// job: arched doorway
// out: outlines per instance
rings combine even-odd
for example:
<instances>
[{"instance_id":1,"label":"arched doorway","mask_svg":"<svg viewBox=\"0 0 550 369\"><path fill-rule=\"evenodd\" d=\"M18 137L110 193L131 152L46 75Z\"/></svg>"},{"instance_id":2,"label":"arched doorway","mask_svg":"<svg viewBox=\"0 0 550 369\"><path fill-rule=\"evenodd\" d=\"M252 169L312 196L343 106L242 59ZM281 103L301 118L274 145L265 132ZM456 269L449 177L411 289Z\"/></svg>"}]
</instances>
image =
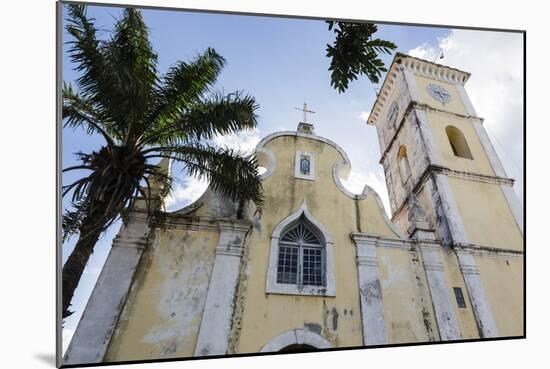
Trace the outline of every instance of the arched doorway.
<instances>
[{"instance_id":1,"label":"arched doorway","mask_svg":"<svg viewBox=\"0 0 550 369\"><path fill-rule=\"evenodd\" d=\"M310 352L315 351L318 349L310 345L304 344L292 344L290 345L285 347L278 351L281 353L295 353Z\"/></svg>"},{"instance_id":2,"label":"arched doorway","mask_svg":"<svg viewBox=\"0 0 550 369\"><path fill-rule=\"evenodd\" d=\"M325 348L330 348L332 347L331 343L320 335L314 332L312 332L304 328L305 329L297 329L286 332L274 338L265 345L259 352L282 352L286 353L295 352L307 352Z\"/></svg>"}]
</instances>

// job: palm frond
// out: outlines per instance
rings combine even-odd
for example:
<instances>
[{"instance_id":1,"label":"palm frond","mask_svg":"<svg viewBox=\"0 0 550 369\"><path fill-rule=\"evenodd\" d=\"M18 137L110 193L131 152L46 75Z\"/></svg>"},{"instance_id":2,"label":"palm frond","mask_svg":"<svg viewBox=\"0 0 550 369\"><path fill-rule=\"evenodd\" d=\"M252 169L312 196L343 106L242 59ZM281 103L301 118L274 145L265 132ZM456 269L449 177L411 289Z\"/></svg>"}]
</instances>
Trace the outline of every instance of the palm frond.
<instances>
[{"instance_id":1,"label":"palm frond","mask_svg":"<svg viewBox=\"0 0 550 369\"><path fill-rule=\"evenodd\" d=\"M255 155L242 156L232 149L226 148L217 148L204 144L196 143L191 145L160 148L157 152L147 156L148 158L159 157L167 157L184 163L187 174L198 179L206 179L210 184L210 188L221 195L234 201L252 201L261 212L264 200L262 186L258 173L258 163Z\"/></svg>"},{"instance_id":2,"label":"palm frond","mask_svg":"<svg viewBox=\"0 0 550 369\"><path fill-rule=\"evenodd\" d=\"M211 87L216 81L225 63L225 59L212 48L208 48L203 54L199 54L191 63L179 62L172 66L164 76L161 83L155 90L149 120L157 125L164 125L169 124L179 117L187 109L192 105L201 100Z\"/></svg>"},{"instance_id":3,"label":"palm frond","mask_svg":"<svg viewBox=\"0 0 550 369\"><path fill-rule=\"evenodd\" d=\"M62 108L62 117L64 121L64 127L81 128L88 134L98 133L105 139L108 145L114 145L114 140L119 140L122 138L117 126L110 121L109 117L105 115L94 107L93 103L77 93L73 91L71 84L64 83L62 90L63 103Z\"/></svg>"},{"instance_id":4,"label":"palm frond","mask_svg":"<svg viewBox=\"0 0 550 369\"><path fill-rule=\"evenodd\" d=\"M188 112L182 114L169 125L149 132L144 136L140 144L174 145L202 140L208 140L217 135L224 135L234 133L243 130L255 128L257 124L257 116L254 112L259 108L254 97L238 91L227 95L215 94L206 100L195 103Z\"/></svg>"},{"instance_id":5,"label":"palm frond","mask_svg":"<svg viewBox=\"0 0 550 369\"><path fill-rule=\"evenodd\" d=\"M70 47L68 51L71 61L76 64L75 69L80 74L76 80L80 93L88 99L98 103L102 104L105 109L109 110L109 100L101 97L107 97L112 90L111 81L105 76L106 62L104 54L102 52L105 43L97 39L96 30L93 18L87 18L86 12L87 8L85 5L77 4L67 4L68 14L66 29L73 39L67 42Z\"/></svg>"},{"instance_id":6,"label":"palm frond","mask_svg":"<svg viewBox=\"0 0 550 369\"><path fill-rule=\"evenodd\" d=\"M153 50L148 38L148 31L141 14L138 10L131 8L124 10L124 16L117 21L112 38L106 43L104 52L106 56L106 67L105 74L112 82L112 90L109 97L111 103L116 109L110 112L112 119L124 125L126 136L126 143L132 142L148 126L147 113L154 87L157 83L157 55Z\"/></svg>"}]
</instances>

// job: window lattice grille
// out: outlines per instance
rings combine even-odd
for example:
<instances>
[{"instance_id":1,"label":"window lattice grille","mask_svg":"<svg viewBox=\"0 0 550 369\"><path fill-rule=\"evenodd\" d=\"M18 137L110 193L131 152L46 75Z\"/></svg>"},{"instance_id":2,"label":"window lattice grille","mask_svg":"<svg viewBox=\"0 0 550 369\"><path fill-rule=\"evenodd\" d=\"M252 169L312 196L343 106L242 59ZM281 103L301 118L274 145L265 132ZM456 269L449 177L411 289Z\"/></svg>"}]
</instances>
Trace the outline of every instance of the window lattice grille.
<instances>
[{"instance_id":1,"label":"window lattice grille","mask_svg":"<svg viewBox=\"0 0 550 369\"><path fill-rule=\"evenodd\" d=\"M277 283L283 283L314 286L325 286L325 263L324 248L317 236L306 227L302 222L297 225L284 234L279 243L279 248L277 270Z\"/></svg>"},{"instance_id":2,"label":"window lattice grille","mask_svg":"<svg viewBox=\"0 0 550 369\"><path fill-rule=\"evenodd\" d=\"M280 283L297 284L298 268L298 258L299 248L294 246L285 246L281 245L279 248L279 257L278 261L277 282Z\"/></svg>"}]
</instances>

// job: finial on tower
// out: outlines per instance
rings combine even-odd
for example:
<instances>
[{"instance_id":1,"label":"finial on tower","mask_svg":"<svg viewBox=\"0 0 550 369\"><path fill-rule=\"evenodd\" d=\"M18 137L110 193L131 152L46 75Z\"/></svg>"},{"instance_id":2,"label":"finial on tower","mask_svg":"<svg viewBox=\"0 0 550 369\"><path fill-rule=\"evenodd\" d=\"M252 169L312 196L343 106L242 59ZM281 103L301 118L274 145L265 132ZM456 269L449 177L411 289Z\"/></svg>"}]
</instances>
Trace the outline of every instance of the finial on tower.
<instances>
[{"instance_id":1,"label":"finial on tower","mask_svg":"<svg viewBox=\"0 0 550 369\"><path fill-rule=\"evenodd\" d=\"M303 121L299 122L297 130L298 133L311 134L315 134L314 132L314 128L313 124L307 122L307 113L312 113L313 115L316 111L309 110L307 106L307 103L304 102L303 107L302 109L296 107L293 109L299 110L303 112Z\"/></svg>"}]
</instances>

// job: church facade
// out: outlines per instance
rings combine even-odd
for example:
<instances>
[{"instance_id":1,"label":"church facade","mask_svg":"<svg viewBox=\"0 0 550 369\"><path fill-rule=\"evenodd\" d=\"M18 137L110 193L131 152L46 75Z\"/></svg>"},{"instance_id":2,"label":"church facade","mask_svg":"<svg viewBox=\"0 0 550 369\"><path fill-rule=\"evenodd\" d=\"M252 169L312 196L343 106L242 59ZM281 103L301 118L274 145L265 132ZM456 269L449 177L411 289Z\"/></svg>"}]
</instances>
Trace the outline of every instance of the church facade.
<instances>
[{"instance_id":1,"label":"church facade","mask_svg":"<svg viewBox=\"0 0 550 369\"><path fill-rule=\"evenodd\" d=\"M183 209L147 220L145 209L138 204L118 234L66 354L65 364L108 362L267 352L303 351L316 349L522 336L524 332L524 260L523 211L501 163L463 86L470 76L466 72L397 53L367 121L377 129L392 215L389 219L376 192L366 185L361 195L349 192L341 183L351 169L349 158L338 144L315 134L314 125L302 121L296 131L275 132L261 140L255 152L265 171L262 176L266 204L260 217L253 209L243 209L208 190L199 200ZM162 162L167 171L170 163Z\"/></svg>"}]
</instances>

